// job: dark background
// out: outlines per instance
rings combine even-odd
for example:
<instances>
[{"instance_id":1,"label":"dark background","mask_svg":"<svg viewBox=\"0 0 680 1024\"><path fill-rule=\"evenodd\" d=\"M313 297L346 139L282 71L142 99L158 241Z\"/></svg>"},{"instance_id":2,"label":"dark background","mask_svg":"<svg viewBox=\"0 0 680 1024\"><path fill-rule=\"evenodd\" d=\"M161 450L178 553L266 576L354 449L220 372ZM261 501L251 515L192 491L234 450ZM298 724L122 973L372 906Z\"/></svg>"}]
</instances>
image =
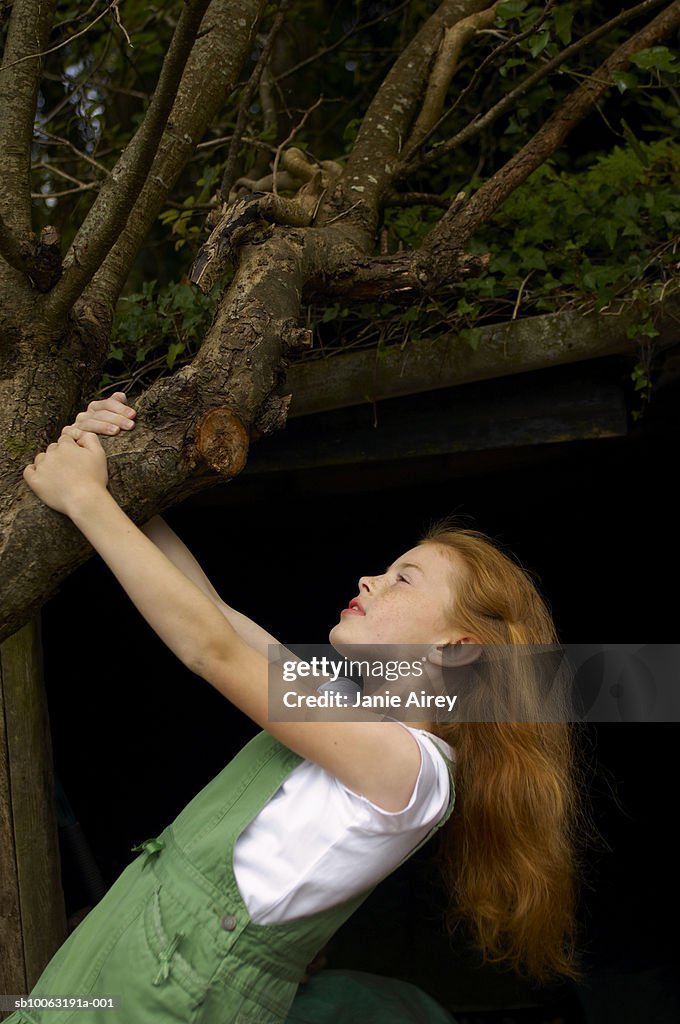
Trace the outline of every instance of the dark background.
<instances>
[{"instance_id":1,"label":"dark background","mask_svg":"<svg viewBox=\"0 0 680 1024\"><path fill-rule=\"evenodd\" d=\"M564 642L663 642L677 639L677 513L672 490L677 472L676 395L662 392L627 437L544 445L457 459L432 456L343 468L257 474L256 456L242 477L167 512L166 518L194 552L225 600L261 623L285 643L323 642L364 573L374 573L415 543L431 519L453 512L509 547L540 580ZM437 916L441 895L426 849L380 886L330 944L328 965L373 971L418 983L464 1019L475 1007L483 1020L672 1021L679 1019L676 989L678 885L675 835L678 727L674 723L590 725L588 736L592 803L603 842L590 853L579 919L589 979L578 995L569 984L540 990L497 968L481 968L463 936L446 939ZM206 683L186 671L155 637L97 558L73 574L43 611L45 671L57 774L108 886L135 855L129 848L160 832L257 729ZM64 888L69 915L89 902L66 843L62 841ZM507 1016L510 1007L543 1005L537 1016Z\"/></svg>"}]
</instances>

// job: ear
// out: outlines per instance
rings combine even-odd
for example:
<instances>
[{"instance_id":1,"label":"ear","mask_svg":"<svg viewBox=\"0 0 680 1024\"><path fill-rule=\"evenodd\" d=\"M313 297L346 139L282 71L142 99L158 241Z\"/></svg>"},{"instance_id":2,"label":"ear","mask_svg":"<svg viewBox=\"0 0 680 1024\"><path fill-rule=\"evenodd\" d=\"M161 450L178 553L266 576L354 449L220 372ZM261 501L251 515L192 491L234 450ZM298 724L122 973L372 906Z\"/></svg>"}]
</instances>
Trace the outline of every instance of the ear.
<instances>
[{"instance_id":1,"label":"ear","mask_svg":"<svg viewBox=\"0 0 680 1024\"><path fill-rule=\"evenodd\" d=\"M482 645L471 640L467 639L448 643L439 644L430 648L427 657L431 663L444 668L452 668L470 664L478 659L482 652Z\"/></svg>"}]
</instances>

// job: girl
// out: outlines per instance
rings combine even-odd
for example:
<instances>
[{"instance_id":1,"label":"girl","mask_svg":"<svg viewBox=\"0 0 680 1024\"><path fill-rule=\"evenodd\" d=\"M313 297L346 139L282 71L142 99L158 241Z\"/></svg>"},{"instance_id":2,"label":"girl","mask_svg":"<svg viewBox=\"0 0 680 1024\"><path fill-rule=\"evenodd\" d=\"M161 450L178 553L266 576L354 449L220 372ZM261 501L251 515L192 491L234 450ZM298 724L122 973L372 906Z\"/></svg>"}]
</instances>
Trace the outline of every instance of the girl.
<instances>
[{"instance_id":1,"label":"girl","mask_svg":"<svg viewBox=\"0 0 680 1024\"><path fill-rule=\"evenodd\" d=\"M121 393L89 407L23 474L28 485L46 504L70 517L104 559L152 627L190 669L205 678L263 729L159 836L142 844L141 852L53 957L31 994L91 1000L87 1009L24 1009L8 1018L14 1024L91 1024L108 1021L273 1024L283 1021L307 964L374 887L441 828L442 866L451 897L448 921L465 916L486 959L505 959L539 980L557 974L576 976L574 937L575 834L578 816L575 760L567 724L453 723L378 721L269 721L267 645L275 639L220 600L189 552L159 518L137 530L107 491L106 457L96 435L132 428L135 414ZM425 644L431 665L466 664L484 644L555 643L551 617L527 574L480 533L441 525L379 576L365 576L329 636L336 649L355 644ZM90 1005L92 999L119 998L118 1010ZM506 684L489 675L490 690ZM451 816L458 788L460 804Z\"/></svg>"}]
</instances>

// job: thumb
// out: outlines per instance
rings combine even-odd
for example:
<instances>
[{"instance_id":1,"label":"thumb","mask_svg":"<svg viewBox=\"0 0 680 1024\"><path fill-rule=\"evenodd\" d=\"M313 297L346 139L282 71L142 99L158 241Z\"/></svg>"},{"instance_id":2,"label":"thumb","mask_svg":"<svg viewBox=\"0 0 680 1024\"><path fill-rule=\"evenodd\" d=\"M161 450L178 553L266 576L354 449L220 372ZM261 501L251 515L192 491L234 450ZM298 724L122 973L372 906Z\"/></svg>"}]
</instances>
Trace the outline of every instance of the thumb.
<instances>
[{"instance_id":1,"label":"thumb","mask_svg":"<svg viewBox=\"0 0 680 1024\"><path fill-rule=\"evenodd\" d=\"M77 443L81 446L91 451L103 451L103 446L102 446L98 436L94 433L89 431L80 431L80 435L77 439Z\"/></svg>"}]
</instances>

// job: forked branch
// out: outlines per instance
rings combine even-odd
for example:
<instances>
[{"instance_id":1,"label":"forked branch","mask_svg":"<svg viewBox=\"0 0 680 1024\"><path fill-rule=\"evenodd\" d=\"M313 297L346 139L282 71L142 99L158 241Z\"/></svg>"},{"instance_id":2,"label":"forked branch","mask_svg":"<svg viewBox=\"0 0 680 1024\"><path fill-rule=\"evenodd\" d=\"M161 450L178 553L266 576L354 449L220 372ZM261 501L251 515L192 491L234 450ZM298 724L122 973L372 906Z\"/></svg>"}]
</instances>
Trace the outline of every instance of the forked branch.
<instances>
[{"instance_id":1,"label":"forked branch","mask_svg":"<svg viewBox=\"0 0 680 1024\"><path fill-rule=\"evenodd\" d=\"M473 194L462 207L455 201L430 234L418 254L418 263L432 288L447 277L451 256L459 253L470 238L493 214L511 193L556 151L572 130L593 108L598 100L614 83L614 74L625 69L635 53L660 43L680 27L680 0L676 0L649 23L619 46L561 105L548 119L530 141Z\"/></svg>"}]
</instances>

